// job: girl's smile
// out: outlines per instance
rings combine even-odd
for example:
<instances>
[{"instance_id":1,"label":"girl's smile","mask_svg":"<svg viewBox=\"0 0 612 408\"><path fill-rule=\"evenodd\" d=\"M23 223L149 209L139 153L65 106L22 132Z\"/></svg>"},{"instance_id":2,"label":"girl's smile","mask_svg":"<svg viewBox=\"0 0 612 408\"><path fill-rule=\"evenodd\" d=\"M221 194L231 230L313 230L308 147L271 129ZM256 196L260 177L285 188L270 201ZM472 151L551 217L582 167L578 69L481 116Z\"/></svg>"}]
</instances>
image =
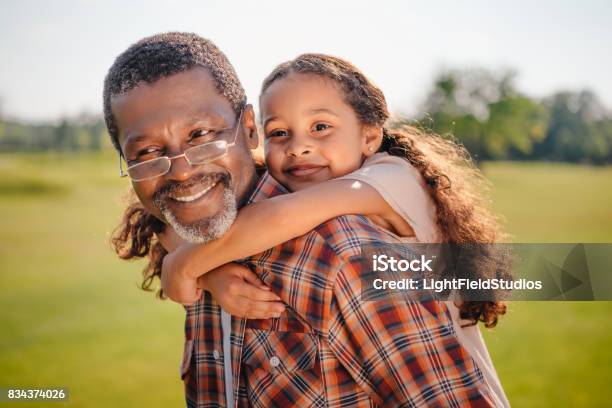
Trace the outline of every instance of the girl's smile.
<instances>
[{"instance_id":1,"label":"girl's smile","mask_svg":"<svg viewBox=\"0 0 612 408\"><path fill-rule=\"evenodd\" d=\"M319 173L324 170L328 169L328 166L314 163L302 162L304 163L297 163L288 165L284 170L284 173L288 174L289 176L297 179L302 178L304 179Z\"/></svg>"}]
</instances>

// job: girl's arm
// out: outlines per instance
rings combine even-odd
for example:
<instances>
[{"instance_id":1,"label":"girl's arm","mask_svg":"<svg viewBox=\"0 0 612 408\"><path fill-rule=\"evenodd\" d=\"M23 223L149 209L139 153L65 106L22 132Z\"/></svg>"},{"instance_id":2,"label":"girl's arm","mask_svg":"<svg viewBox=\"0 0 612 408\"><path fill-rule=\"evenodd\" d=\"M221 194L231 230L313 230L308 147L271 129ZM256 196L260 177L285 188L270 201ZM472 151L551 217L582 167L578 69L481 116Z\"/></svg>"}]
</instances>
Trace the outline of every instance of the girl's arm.
<instances>
[{"instance_id":1,"label":"girl's arm","mask_svg":"<svg viewBox=\"0 0 612 408\"><path fill-rule=\"evenodd\" d=\"M348 214L361 214L378 219L379 223L386 224L400 235L414 235L411 227L397 214L374 188L365 183L353 180L342 179L327 181L293 193L274 197L246 206L240 210L234 223L227 233L220 238L203 245L185 245L179 248L172 258L173 262L166 266L181 274L185 273L192 277L196 277L228 262L256 254L304 234L326 221L335 217Z\"/></svg>"}]
</instances>

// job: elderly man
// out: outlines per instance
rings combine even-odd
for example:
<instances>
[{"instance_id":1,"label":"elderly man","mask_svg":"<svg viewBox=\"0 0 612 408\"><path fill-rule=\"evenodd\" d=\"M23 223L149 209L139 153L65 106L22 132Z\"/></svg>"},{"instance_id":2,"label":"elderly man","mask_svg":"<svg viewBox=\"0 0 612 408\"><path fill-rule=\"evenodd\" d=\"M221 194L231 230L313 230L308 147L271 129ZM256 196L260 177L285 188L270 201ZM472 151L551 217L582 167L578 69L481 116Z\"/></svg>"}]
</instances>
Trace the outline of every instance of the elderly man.
<instances>
[{"instance_id":1,"label":"elderly man","mask_svg":"<svg viewBox=\"0 0 612 408\"><path fill-rule=\"evenodd\" d=\"M250 259L250 266L287 306L278 319L229 318L206 290L196 304L187 307L185 368L184 373L187 406L194 407L233 406L323 406L346 407L445 406L490 406L491 398L480 371L456 339L447 310L441 302L362 301L356 285L361 272L360 244L376 242L397 242L397 238L360 216L345 216L328 221L306 235ZM246 104L245 93L229 61L211 42L193 34L169 33L142 39L119 56L107 74L104 91L105 118L114 145L127 164L136 194L148 212L172 227L185 240L202 243L222 236L232 223L240 206L288 192L266 173L259 178L251 152L257 145L257 133L252 106Z\"/></svg>"}]
</instances>

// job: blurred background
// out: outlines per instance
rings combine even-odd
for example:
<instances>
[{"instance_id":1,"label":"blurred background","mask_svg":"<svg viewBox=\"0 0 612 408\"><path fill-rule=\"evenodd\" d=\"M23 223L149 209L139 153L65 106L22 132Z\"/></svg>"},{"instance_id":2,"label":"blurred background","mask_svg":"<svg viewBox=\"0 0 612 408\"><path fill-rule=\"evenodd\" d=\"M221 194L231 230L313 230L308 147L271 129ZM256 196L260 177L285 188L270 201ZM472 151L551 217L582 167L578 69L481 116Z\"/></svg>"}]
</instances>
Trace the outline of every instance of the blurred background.
<instances>
[{"instance_id":1,"label":"blurred background","mask_svg":"<svg viewBox=\"0 0 612 408\"><path fill-rule=\"evenodd\" d=\"M192 31L212 40L230 57L255 107L261 80L279 63L305 52L331 53L352 61L383 89L395 114L462 141L491 181L493 206L504 218L516 242L612 242L612 23L612 2L519 1L494 5L486 1L421 3L411 2L253 2L71 1L41 2L4 0L0 6L0 387L69 387L70 401L56 404L82 407L183 406L183 392L178 369L182 353L183 308L138 289L143 263L119 261L108 245L109 235L119 220L130 183L118 177L118 159L110 144L101 115L102 80L115 57L137 39L165 30ZM612 397L612 302L514 302L495 330L482 329L507 395L514 406L605 406Z\"/></svg>"}]
</instances>

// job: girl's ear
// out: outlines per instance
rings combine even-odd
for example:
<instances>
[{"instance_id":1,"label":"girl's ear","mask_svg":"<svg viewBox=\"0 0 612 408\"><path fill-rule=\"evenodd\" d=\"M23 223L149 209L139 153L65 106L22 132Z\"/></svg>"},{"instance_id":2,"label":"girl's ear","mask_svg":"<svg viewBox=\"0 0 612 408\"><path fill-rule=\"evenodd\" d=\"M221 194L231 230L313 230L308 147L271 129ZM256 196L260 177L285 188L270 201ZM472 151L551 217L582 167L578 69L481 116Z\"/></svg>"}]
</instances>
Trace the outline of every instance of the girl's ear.
<instances>
[{"instance_id":1,"label":"girl's ear","mask_svg":"<svg viewBox=\"0 0 612 408\"><path fill-rule=\"evenodd\" d=\"M380 147L382 143L383 135L383 131L382 127L373 125L363 125L362 132L362 152L365 157L369 157L376 153Z\"/></svg>"},{"instance_id":2,"label":"girl's ear","mask_svg":"<svg viewBox=\"0 0 612 408\"><path fill-rule=\"evenodd\" d=\"M258 147L259 139L258 130L256 124L254 110L252 104L248 104L244 107L244 111L242 117L242 123L244 130L246 134L245 140L247 144L250 149L255 149Z\"/></svg>"}]
</instances>

